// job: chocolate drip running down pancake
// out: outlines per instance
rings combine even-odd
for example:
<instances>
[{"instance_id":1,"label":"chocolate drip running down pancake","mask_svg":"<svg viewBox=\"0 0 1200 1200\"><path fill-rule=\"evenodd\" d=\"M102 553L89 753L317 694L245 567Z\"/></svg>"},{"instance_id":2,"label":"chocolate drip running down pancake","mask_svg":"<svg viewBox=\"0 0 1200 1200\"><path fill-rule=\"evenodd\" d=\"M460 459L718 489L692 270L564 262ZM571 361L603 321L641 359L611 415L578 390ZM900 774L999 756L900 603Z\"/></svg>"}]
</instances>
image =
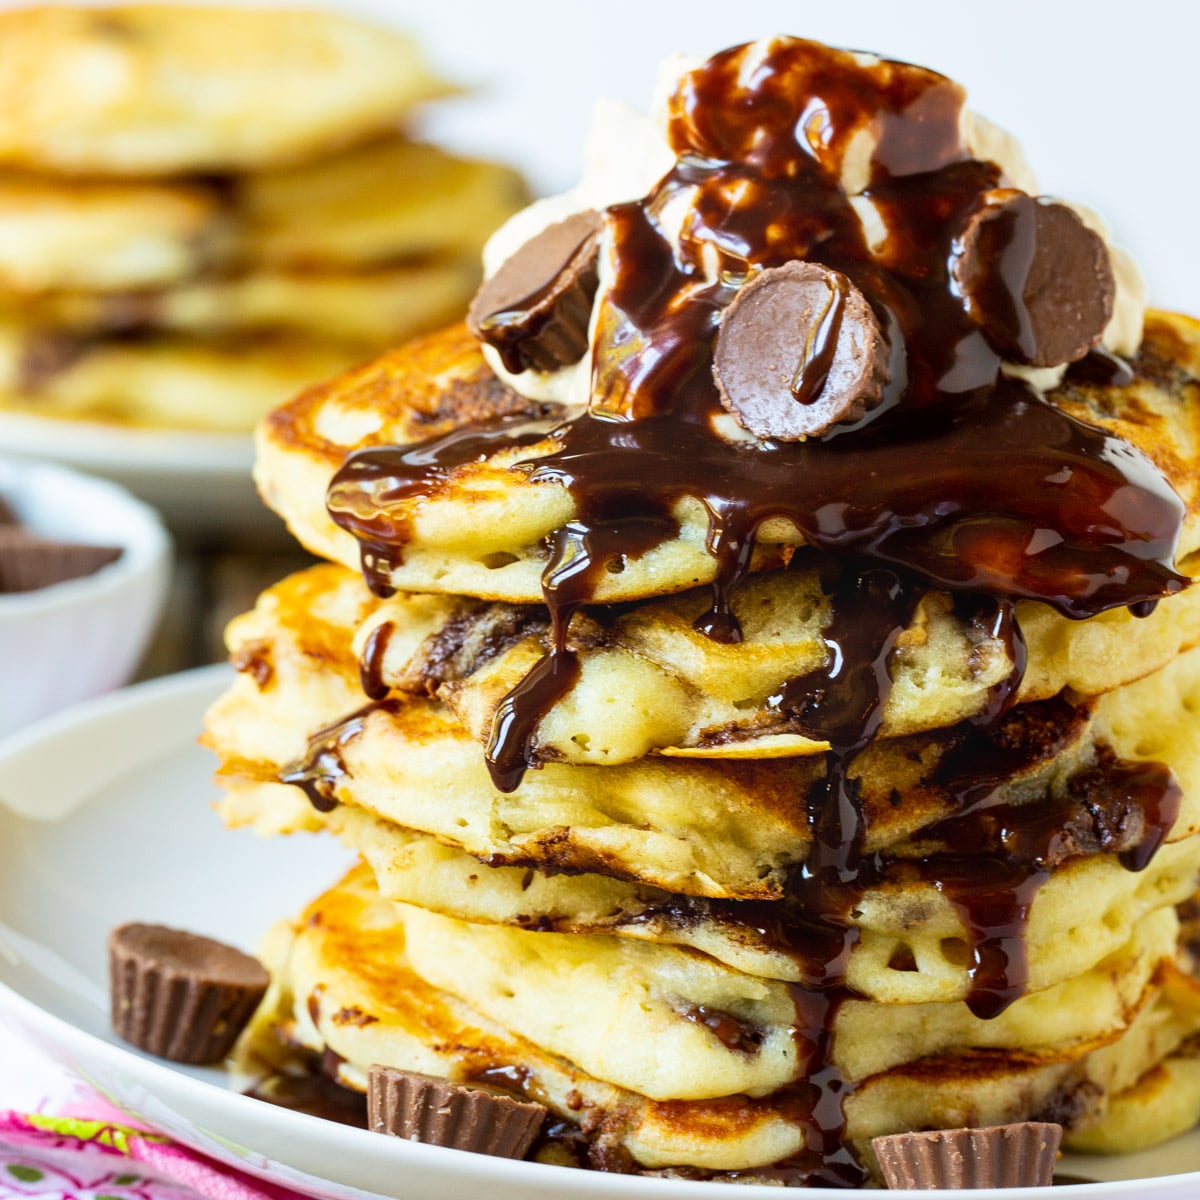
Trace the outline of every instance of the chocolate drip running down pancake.
<instances>
[{"instance_id":1,"label":"chocolate drip running down pancake","mask_svg":"<svg viewBox=\"0 0 1200 1200\"><path fill-rule=\"evenodd\" d=\"M961 136L962 89L933 72L884 61L867 67L855 56L799 40L778 39L746 71L747 46L729 50L683 76L670 101L668 135L677 163L643 201L614 206L605 213L611 282L598 301L592 411L514 426L503 422L408 447L367 449L351 456L329 487L330 514L361 541L368 582L385 595L409 535L395 511L435 496L463 465L516 452L506 461L536 484L558 483L570 494L575 518L550 531L541 588L555 625L551 651L500 708L488 757L500 786L516 786L540 715L575 684L579 666L566 641L572 614L598 597L603 576L679 537L675 507L684 496L700 501L708 517L707 548L715 561L713 606L697 626L724 642L741 637L729 605L730 590L747 569L760 526L781 517L811 545L859 561L863 579L894 593L897 615L928 585L989 593L1002 608L1018 597L1043 600L1076 619L1173 594L1188 581L1173 568L1185 509L1163 475L1133 447L1073 418L1010 376L961 303L950 265L978 210L1001 182L998 166L970 158ZM737 318L737 285L754 271L816 256L863 294L891 348L882 400L834 436L786 445L725 440L713 425L721 406L712 375L714 338L724 311ZM864 130L875 134L868 189L888 233L882 249L868 241L859 211L841 184L850 145ZM691 214L673 246L658 216L682 198ZM1004 254L1006 222L993 219L971 244ZM841 647L849 659L884 667L886 634L878 646ZM818 139L804 122L816 99L827 123ZM870 717L864 709L856 742L869 735ZM1054 209L1037 205L1035 217L1053 219ZM1018 220L1007 238L1026 236Z\"/></svg>"}]
</instances>

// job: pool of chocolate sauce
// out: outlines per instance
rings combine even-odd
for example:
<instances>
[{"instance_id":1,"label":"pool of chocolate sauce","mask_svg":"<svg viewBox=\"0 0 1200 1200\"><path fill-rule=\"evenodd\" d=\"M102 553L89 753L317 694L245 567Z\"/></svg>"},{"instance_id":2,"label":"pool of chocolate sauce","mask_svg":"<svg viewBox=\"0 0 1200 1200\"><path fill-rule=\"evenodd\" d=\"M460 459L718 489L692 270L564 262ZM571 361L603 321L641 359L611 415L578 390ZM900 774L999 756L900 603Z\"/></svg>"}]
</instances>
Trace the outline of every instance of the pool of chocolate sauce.
<instances>
[{"instance_id":1,"label":"pool of chocolate sauce","mask_svg":"<svg viewBox=\"0 0 1200 1200\"><path fill-rule=\"evenodd\" d=\"M826 585L832 602L827 666L786 684L772 702L802 730L830 744L825 783L804 799L814 833L812 850L773 911L746 913L803 962L805 985L793 987L801 1078L777 1102L804 1128L807 1151L779 1168L791 1181L857 1187L867 1175L845 1136L844 1100L853 1089L832 1059L833 1027L857 933L850 917L864 890L891 869L864 855L864 818L847 767L875 735L890 686L889 653L924 590L939 587L1007 642L1016 668L977 720L984 727L1005 717L1025 662L1011 607L1018 598L1036 599L1077 620L1123 605L1140 615L1188 583L1172 566L1184 507L1155 465L1128 443L1073 418L1001 369L1001 359L967 315L950 275L958 238L988 191L1008 184L997 164L972 160L960 134L963 91L941 75L901 64L873 63L799 39L778 39L761 52L735 47L683 76L669 103L668 137L677 161L644 199L611 207L605 214L611 284L598 300L591 409L493 421L413 446L374 448L351 456L329 489L330 515L362 542L365 578L383 595L409 535L402 504L436 492L462 463L527 446L534 455L515 469L569 490L577 515L551 535L542 591L553 625L547 655L501 704L486 755L496 785L510 792L532 765L539 719L575 684L580 666L568 639L572 615L592 600L598 579L677 536L676 504L686 496L703 504L716 571L711 608L696 626L720 642L741 638L730 604L763 521L783 517L841 567ZM890 343L890 379L882 402L856 422L801 443L729 441L716 431L721 408L712 377L713 344L723 310L754 272L795 259L813 259L844 274L867 297ZM981 1016L995 1015L1021 994L1025 981L1023 930L1030 905L1080 814L1070 802L1009 811L965 799L963 810L936 829L943 850L913 866L953 900L970 936L970 1005ZM1089 789L1129 839L1092 830L1092 853L1118 845L1129 870L1143 868L1173 821L1179 793L1165 768L1099 757ZM284 778L303 785L320 808L334 802L342 745L361 725L362 713L318 736L307 761ZM1105 351L1076 366L1081 379L1109 384L1128 382L1130 369ZM861 196L854 203L842 187L863 134L873 141ZM869 202L883 226L883 241L869 241L859 210ZM991 284L1019 295L1015 282L998 277Z\"/></svg>"}]
</instances>

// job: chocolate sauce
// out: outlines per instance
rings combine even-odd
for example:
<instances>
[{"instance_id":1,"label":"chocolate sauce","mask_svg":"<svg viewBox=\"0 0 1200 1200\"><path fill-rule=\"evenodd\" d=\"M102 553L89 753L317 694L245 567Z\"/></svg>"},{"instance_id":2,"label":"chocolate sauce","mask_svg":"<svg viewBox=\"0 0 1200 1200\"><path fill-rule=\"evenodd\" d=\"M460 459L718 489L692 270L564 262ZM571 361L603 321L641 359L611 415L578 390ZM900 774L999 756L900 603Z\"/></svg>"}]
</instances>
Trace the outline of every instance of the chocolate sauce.
<instances>
[{"instance_id":1,"label":"chocolate sauce","mask_svg":"<svg viewBox=\"0 0 1200 1200\"><path fill-rule=\"evenodd\" d=\"M501 701L494 720L485 758L494 784L501 792L511 792L518 787L529 764L530 747L542 716L570 691L578 678L580 667L578 657L565 646L565 622L556 619L554 633L554 647Z\"/></svg>"},{"instance_id":2,"label":"chocolate sauce","mask_svg":"<svg viewBox=\"0 0 1200 1200\"><path fill-rule=\"evenodd\" d=\"M253 641L239 648L231 654L230 661L236 672L249 674L254 680L259 690L265 690L274 678L273 654L271 644L265 641Z\"/></svg>"},{"instance_id":3,"label":"chocolate sauce","mask_svg":"<svg viewBox=\"0 0 1200 1200\"><path fill-rule=\"evenodd\" d=\"M749 1054L756 1052L761 1046L763 1035L761 1030L740 1020L731 1014L700 1004L686 1007L680 1013L685 1019L707 1029L728 1049Z\"/></svg>"},{"instance_id":4,"label":"chocolate sauce","mask_svg":"<svg viewBox=\"0 0 1200 1200\"><path fill-rule=\"evenodd\" d=\"M592 405L586 412L492 421L412 446L375 448L350 456L329 490L330 515L361 542L365 578L380 595L390 592L389 571L403 560L412 507L452 485L457 466L536 445L539 456L517 464L532 483L560 484L575 503L572 522L551 533L542 590L553 623L549 654L500 704L487 753L496 787L511 791L536 759L536 726L579 676L568 626L602 578L678 536L677 503L693 497L708 514L707 549L715 560L714 605L696 626L719 641L739 640L729 601L765 520L782 518L843 567L829 585L832 613L826 666L784 686L771 703L799 728L831 746L825 781L806 798L814 846L778 904L742 908L742 915L803 961L805 985L792 987L801 1079L778 1100L805 1132L807 1151L781 1169L810 1184L858 1186L867 1175L845 1142L844 1100L852 1089L831 1060L832 1031L857 933L851 919L856 902L884 867L864 854L864 818L849 765L878 729L890 685L889 654L924 588L946 588L979 627L1004 640L1015 670L991 692L980 729L999 722L1016 695L1026 658L1012 612L1015 599L1037 599L1078 620L1121 605L1139 610L1187 585L1172 565L1185 507L1156 467L1130 444L1066 414L1013 377L970 318L950 276L957 240L988 192L1006 183L997 164L972 160L960 135L962 91L943 76L901 64L876 64L805 41L783 39L726 51L683 77L669 102L669 140L677 161L645 198L606 210L609 287L597 303ZM717 432L722 411L712 376L713 345L724 308L756 272L797 259L816 261L842 274L867 297L891 346L884 399L858 420L799 443L728 441ZM1076 821L1077 809L1014 813L994 805L977 769L963 785L963 810L937 828L943 851L908 866L945 889L971 933L971 1007L984 1016L999 1011L1022 990L1024 918L1063 838L1054 821ZM1171 822L1173 785L1159 767L1100 762L1103 813L1127 798L1126 832L1140 812L1146 836L1120 848L1130 870L1144 864ZM358 716L320 737L293 779L324 804L331 793L316 776L343 769L337 750ZM816 393L830 338L823 322L795 380L800 399ZM1096 351L1071 369L1079 379L1106 363L1105 383L1122 383L1122 373ZM884 234L873 242L861 217L868 204ZM869 162L850 161L864 134L874 138ZM841 185L856 169L864 178L855 199Z\"/></svg>"},{"instance_id":5,"label":"chocolate sauce","mask_svg":"<svg viewBox=\"0 0 1200 1200\"><path fill-rule=\"evenodd\" d=\"M385 598L395 593L387 579L410 535L408 519L385 516L387 507L407 498L430 495L446 482L455 467L485 459L497 451L533 445L545 435L548 418L531 418L525 413L516 413L456 430L447 435L407 447L386 447L359 451L348 458L330 487L330 512L360 539L364 578L374 593ZM343 496L350 508L342 508L338 496Z\"/></svg>"},{"instance_id":6,"label":"chocolate sauce","mask_svg":"<svg viewBox=\"0 0 1200 1200\"><path fill-rule=\"evenodd\" d=\"M1178 816L1181 792L1170 770L1158 762L1121 762L1108 747L1100 747L1094 765L1073 777L1063 792L1026 804L993 804L987 785L1006 754L1002 745L994 742L981 754L972 750L985 744L977 740L972 748L948 757L939 767L942 783L962 796L963 804L957 814L922 831L921 840L940 843L944 850L915 864L917 872L946 895L957 909L970 937L968 1006L982 1019L998 1015L1025 992L1029 974L1024 933L1030 907L1039 889L1063 860L1083 855L1116 854L1127 871L1143 871L1159 848ZM915 868L909 862L895 868L902 874Z\"/></svg>"},{"instance_id":7,"label":"chocolate sauce","mask_svg":"<svg viewBox=\"0 0 1200 1200\"><path fill-rule=\"evenodd\" d=\"M393 622L388 621L380 624L373 629L367 640L360 661L360 683L364 694L372 701L379 701L385 699L391 690L384 681L383 673L384 662L395 626Z\"/></svg>"},{"instance_id":8,"label":"chocolate sauce","mask_svg":"<svg viewBox=\"0 0 1200 1200\"><path fill-rule=\"evenodd\" d=\"M1093 348L1087 355L1070 366L1066 378L1072 381L1104 386L1124 387L1131 383L1136 376L1130 363L1102 346Z\"/></svg>"},{"instance_id":9,"label":"chocolate sauce","mask_svg":"<svg viewBox=\"0 0 1200 1200\"><path fill-rule=\"evenodd\" d=\"M785 1114L805 1130L806 1151L786 1166L802 1172L807 1185L858 1187L869 1177L845 1138L844 1101L854 1088L833 1061L833 1035L837 1012L851 993L846 983L849 960L860 934L851 917L873 871L863 871L866 824L857 786L848 776L848 766L877 733L891 684L889 661L896 637L910 622L920 592L893 570L870 566L845 570L824 582L831 596L831 619L823 634L829 650L824 666L791 681L771 703L793 719L808 736L829 742L825 778L806 798L813 843L804 862L791 874L785 896L763 926L776 943L802 960L806 983L789 985L794 1011L792 1034L797 1053L799 1079L778 1099Z\"/></svg>"},{"instance_id":10,"label":"chocolate sauce","mask_svg":"<svg viewBox=\"0 0 1200 1200\"><path fill-rule=\"evenodd\" d=\"M340 751L351 741L361 734L366 720L375 711L397 712L399 707L395 701L382 700L373 702L311 735L305 756L285 769L278 776L280 782L301 788L315 809L321 812L329 812L339 804L336 794L338 782L348 774Z\"/></svg>"},{"instance_id":11,"label":"chocolate sauce","mask_svg":"<svg viewBox=\"0 0 1200 1200\"><path fill-rule=\"evenodd\" d=\"M337 1068L342 1060L330 1050L321 1055L313 1054L302 1071L273 1073L264 1077L243 1094L283 1108L358 1128L368 1129L367 1095L336 1082Z\"/></svg>"},{"instance_id":12,"label":"chocolate sauce","mask_svg":"<svg viewBox=\"0 0 1200 1200\"><path fill-rule=\"evenodd\" d=\"M341 1085L321 1074L314 1073L302 1075L279 1074L268 1077L243 1094L283 1108L358 1128L368 1129L366 1098L363 1094Z\"/></svg>"},{"instance_id":13,"label":"chocolate sauce","mask_svg":"<svg viewBox=\"0 0 1200 1200\"><path fill-rule=\"evenodd\" d=\"M847 285L843 276L828 276L829 298L818 318L810 328L804 343L801 357L790 384L790 389L798 404L813 404L823 392L835 356L847 299Z\"/></svg>"}]
</instances>

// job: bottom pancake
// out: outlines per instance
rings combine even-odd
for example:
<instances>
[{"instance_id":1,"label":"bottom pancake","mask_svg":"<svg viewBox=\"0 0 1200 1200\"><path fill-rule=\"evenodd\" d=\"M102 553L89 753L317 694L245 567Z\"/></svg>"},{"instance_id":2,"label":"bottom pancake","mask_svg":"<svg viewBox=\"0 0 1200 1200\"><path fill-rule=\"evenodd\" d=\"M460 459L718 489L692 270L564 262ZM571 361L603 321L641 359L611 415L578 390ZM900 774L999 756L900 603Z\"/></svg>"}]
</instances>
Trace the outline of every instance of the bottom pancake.
<instances>
[{"instance_id":1,"label":"bottom pancake","mask_svg":"<svg viewBox=\"0 0 1200 1200\"><path fill-rule=\"evenodd\" d=\"M685 1170L707 1176L782 1169L798 1181L810 1164L805 1144L811 1129L789 1044L769 1022L786 1024L787 1014L761 980L733 981L733 988L756 989L763 1025L715 1018L731 973L701 956L670 949L657 980L596 962L601 975L529 971L524 985L543 994L543 1004L521 1004L511 962L511 937L540 940L551 960L555 943L620 940L502 930L504 965L489 940L497 931L420 913L379 897L369 872L361 866L268 940L273 989L243 1043L243 1055L279 1062L285 1046L331 1056L340 1082L361 1090L373 1062L461 1079L500 1079L545 1103L581 1147L583 1165L615 1170ZM862 1075L847 1067L846 1139L868 1165L870 1137L910 1129L1050 1117L1079 1132L1102 1120L1109 1096L1126 1092L1200 1028L1200 989L1174 962L1175 916L1163 909L1140 926L1131 944L1058 994L1031 995L1011 1006L988 1044L974 1045L979 1028L953 1014L962 1005L898 1006L863 1005L864 1017L850 1015L849 1038L892 1047L891 1056L860 1052ZM724 1080L705 1095L675 1096L672 1088L721 1062ZM754 1074L748 1065L760 1055L773 1059L758 1076L762 1096L732 1089ZM561 1140L543 1147L538 1156L554 1161L566 1153ZM1092 999L1103 1009L1106 992L1115 999L1106 1016L1093 1021ZM914 1032L922 1027L938 1034L931 1041Z\"/></svg>"},{"instance_id":2,"label":"bottom pancake","mask_svg":"<svg viewBox=\"0 0 1200 1200\"><path fill-rule=\"evenodd\" d=\"M1071 1148L1084 1153L1122 1154L1150 1148L1188 1131L1200 1121L1200 1043L1193 1035L1175 1052L1153 1066L1130 1087L1112 1097L1104 1115L1096 1124L1079 1131L1070 1138Z\"/></svg>"}]
</instances>

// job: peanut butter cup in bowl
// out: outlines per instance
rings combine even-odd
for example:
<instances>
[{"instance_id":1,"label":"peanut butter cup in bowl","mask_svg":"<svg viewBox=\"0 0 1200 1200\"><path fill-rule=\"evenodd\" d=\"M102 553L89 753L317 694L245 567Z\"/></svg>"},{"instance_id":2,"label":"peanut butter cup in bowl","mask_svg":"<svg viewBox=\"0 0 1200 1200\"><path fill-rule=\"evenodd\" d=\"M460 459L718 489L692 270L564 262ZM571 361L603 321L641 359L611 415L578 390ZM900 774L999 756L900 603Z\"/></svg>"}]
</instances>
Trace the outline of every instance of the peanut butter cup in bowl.
<instances>
[{"instance_id":1,"label":"peanut butter cup in bowl","mask_svg":"<svg viewBox=\"0 0 1200 1200\"><path fill-rule=\"evenodd\" d=\"M0 691L0 738L74 703L123 685L133 675L157 624L165 596L170 557L170 540L154 511L114 484L49 464L0 459L0 661L4 662L5 687Z\"/></svg>"}]
</instances>

